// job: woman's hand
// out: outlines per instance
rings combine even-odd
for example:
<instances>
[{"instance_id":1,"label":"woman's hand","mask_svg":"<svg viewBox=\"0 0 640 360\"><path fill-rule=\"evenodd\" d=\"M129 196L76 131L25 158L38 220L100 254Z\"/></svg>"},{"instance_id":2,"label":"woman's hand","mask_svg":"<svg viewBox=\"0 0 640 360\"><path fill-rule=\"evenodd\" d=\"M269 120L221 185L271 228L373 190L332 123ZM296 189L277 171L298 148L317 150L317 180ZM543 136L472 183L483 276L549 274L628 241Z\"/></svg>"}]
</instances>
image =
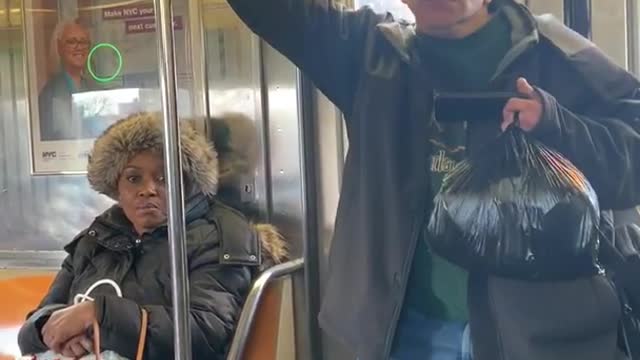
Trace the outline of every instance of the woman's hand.
<instances>
[{"instance_id":1,"label":"woman's hand","mask_svg":"<svg viewBox=\"0 0 640 360\"><path fill-rule=\"evenodd\" d=\"M93 351L92 347L94 342L90 339L87 335L83 334L82 335L78 335L70 339L64 346L61 352L61 354L67 357L79 358Z\"/></svg>"},{"instance_id":2,"label":"woman's hand","mask_svg":"<svg viewBox=\"0 0 640 360\"><path fill-rule=\"evenodd\" d=\"M60 353L67 342L78 335L84 335L86 331L92 324L96 316L94 302L89 301L71 306L54 312L42 328L42 337L45 344L50 349L56 352Z\"/></svg>"}]
</instances>

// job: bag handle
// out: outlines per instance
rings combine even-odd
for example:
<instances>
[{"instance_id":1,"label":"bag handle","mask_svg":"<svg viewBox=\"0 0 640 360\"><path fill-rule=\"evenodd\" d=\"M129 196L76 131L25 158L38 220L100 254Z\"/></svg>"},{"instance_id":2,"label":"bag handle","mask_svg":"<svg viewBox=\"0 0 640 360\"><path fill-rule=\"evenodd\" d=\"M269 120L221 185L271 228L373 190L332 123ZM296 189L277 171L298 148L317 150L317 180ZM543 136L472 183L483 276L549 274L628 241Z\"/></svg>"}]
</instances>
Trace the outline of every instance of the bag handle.
<instances>
[{"instance_id":1,"label":"bag handle","mask_svg":"<svg viewBox=\"0 0 640 360\"><path fill-rule=\"evenodd\" d=\"M94 299L89 296L94 289L103 284L110 285L114 288L118 297L122 297L122 291L116 282L110 279L101 279L90 286L84 294L77 294L74 298L74 305L86 301L94 301ZM141 307L141 325L136 356L136 360L142 360L143 358L147 332L148 318L148 314L146 310ZM96 357L96 360L101 360L100 330L100 327L98 321L94 319L93 323L94 353Z\"/></svg>"},{"instance_id":2,"label":"bag handle","mask_svg":"<svg viewBox=\"0 0 640 360\"><path fill-rule=\"evenodd\" d=\"M141 321L139 338L136 355L136 360L141 360L143 359L146 340L148 320L148 313L144 308L140 308L141 312ZM97 360L101 360L100 349L101 349L100 340L100 327L96 319L93 323L94 353Z\"/></svg>"}]
</instances>

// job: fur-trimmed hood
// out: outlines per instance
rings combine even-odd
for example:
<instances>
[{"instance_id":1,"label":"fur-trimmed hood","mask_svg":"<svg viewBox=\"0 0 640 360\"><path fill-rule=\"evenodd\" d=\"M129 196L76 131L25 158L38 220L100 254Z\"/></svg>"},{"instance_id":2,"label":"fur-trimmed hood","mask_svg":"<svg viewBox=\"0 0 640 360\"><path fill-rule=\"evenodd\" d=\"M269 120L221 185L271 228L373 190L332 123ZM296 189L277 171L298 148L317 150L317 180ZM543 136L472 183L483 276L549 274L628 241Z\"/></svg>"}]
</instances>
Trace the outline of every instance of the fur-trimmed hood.
<instances>
[{"instance_id":1,"label":"fur-trimmed hood","mask_svg":"<svg viewBox=\"0 0 640 360\"><path fill-rule=\"evenodd\" d=\"M88 170L88 180L93 189L116 200L118 196L117 183L122 172L132 157L141 152L150 150L159 153L163 152L163 133L161 116L156 113L140 113L128 117L113 124L96 141L89 157ZM216 194L220 180L218 153L207 139L197 132L192 122L183 120L180 125L181 135L182 164L185 177L192 188L192 194L200 194L206 197L210 197ZM237 133L248 134L251 122L248 118L233 114L218 120L225 123L225 128L218 126L213 129L213 138L219 141L224 155L221 160L226 173L224 185L229 186L231 179L236 179L239 172L247 172L256 162L247 160L245 154L239 151L236 141L231 141L230 132L237 138ZM287 244L273 225L259 223L253 225L260 239L265 267L285 261L288 257ZM202 197L195 195L187 204L187 218L203 216L204 211ZM117 205L99 217L100 221L112 224L127 223ZM241 144L248 145L254 138L249 138ZM242 131L230 131L239 127Z\"/></svg>"},{"instance_id":2,"label":"fur-trimmed hood","mask_svg":"<svg viewBox=\"0 0 640 360\"><path fill-rule=\"evenodd\" d=\"M259 237L262 249L262 256L263 264L262 269L267 268L275 264L279 264L289 259L289 251L288 246L284 238L273 225L262 223L253 225Z\"/></svg>"},{"instance_id":3,"label":"fur-trimmed hood","mask_svg":"<svg viewBox=\"0 0 640 360\"><path fill-rule=\"evenodd\" d=\"M144 151L153 151L163 154L163 129L161 116L157 113L139 113L128 117L117 122L111 126L96 140L89 156L88 165L88 180L93 189L116 200L118 196L117 186L119 177L132 157ZM218 166L217 153L211 143L202 135L197 132L192 122L188 121L180 121L180 131L183 172L187 182L191 187L192 192L198 192L211 197L216 194L218 183Z\"/></svg>"}]
</instances>

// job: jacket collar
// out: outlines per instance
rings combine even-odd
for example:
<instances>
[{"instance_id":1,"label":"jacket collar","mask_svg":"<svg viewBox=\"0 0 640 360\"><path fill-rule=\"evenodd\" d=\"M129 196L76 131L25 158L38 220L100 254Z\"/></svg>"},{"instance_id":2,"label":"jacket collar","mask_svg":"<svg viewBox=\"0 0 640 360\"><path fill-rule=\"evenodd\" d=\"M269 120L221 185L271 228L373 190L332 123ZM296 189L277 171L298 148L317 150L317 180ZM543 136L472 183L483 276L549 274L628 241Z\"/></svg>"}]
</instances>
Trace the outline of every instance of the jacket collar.
<instances>
[{"instance_id":1,"label":"jacket collar","mask_svg":"<svg viewBox=\"0 0 640 360\"><path fill-rule=\"evenodd\" d=\"M525 6L511 2L507 2L497 11L502 11L509 21L512 28L511 39L512 37L512 47L499 65L494 78L501 73L523 53L531 47L539 42L539 34L535 18ZM384 22L377 25L377 29L381 32L383 36L392 46L403 61L411 65L418 65L421 63L415 42L417 34L415 24L411 24L401 20L401 21Z\"/></svg>"},{"instance_id":2,"label":"jacket collar","mask_svg":"<svg viewBox=\"0 0 640 360\"><path fill-rule=\"evenodd\" d=\"M116 204L95 219L93 223L86 232L87 235L94 238L99 244L111 250L121 251L130 249L134 246L131 240L138 237L133 228L132 224L126 217L121 207ZM185 219L187 224L205 216L210 211L210 199L206 196L202 194L196 194L189 198L185 207ZM163 225L149 234L153 238L166 237L167 225Z\"/></svg>"}]
</instances>

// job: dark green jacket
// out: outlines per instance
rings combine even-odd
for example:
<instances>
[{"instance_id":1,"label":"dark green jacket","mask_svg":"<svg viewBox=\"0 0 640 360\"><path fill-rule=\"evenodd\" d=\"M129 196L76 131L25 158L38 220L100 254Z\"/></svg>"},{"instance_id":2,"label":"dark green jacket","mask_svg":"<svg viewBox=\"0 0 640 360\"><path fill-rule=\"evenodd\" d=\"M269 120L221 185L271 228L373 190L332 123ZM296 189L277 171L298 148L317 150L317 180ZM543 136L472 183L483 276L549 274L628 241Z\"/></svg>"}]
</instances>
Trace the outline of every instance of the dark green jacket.
<instances>
[{"instance_id":1,"label":"dark green jacket","mask_svg":"<svg viewBox=\"0 0 640 360\"><path fill-rule=\"evenodd\" d=\"M390 14L378 14L366 7L356 11L345 10L324 0L229 0L230 5L249 27L298 66L345 115L349 146L329 263L329 274L319 317L323 329L366 360L388 359L402 304L411 263L420 231L430 208L428 176L425 165L432 148L426 140L434 129L430 120L434 87L432 74L420 60L415 49L415 26L395 20ZM515 90L516 78L523 75L542 92L544 100L544 117L534 134L539 140L561 152L585 173L598 195L602 208L628 208L640 203L640 135L633 130L640 112L629 100L638 98L640 85L636 78L614 64L592 44L554 20L544 17L533 17L526 8L507 0L504 10L511 21L513 45L501 63L491 85L494 90ZM580 311L574 314L593 327L582 326L565 337L588 342L590 334L615 332L616 315L614 310L602 312L607 319L594 317ZM489 287L485 278L470 281L484 290L470 293L486 300ZM486 320L470 307L471 322L482 329ZM475 360L494 360L505 358L497 352L478 354ZM594 346L610 354L614 352L608 339ZM571 353L557 354L562 359L606 359L597 358L570 357ZM479 348L484 341L475 330L472 338ZM553 334L547 334L546 346L561 338ZM603 285L592 288L610 295L611 289ZM536 339L526 338L524 344L533 344ZM487 334L495 339L506 334ZM505 360L521 360L526 358L510 357ZM588 281L580 286L592 286ZM608 300L600 306L610 306ZM586 291L593 296L600 294Z\"/></svg>"}]
</instances>

